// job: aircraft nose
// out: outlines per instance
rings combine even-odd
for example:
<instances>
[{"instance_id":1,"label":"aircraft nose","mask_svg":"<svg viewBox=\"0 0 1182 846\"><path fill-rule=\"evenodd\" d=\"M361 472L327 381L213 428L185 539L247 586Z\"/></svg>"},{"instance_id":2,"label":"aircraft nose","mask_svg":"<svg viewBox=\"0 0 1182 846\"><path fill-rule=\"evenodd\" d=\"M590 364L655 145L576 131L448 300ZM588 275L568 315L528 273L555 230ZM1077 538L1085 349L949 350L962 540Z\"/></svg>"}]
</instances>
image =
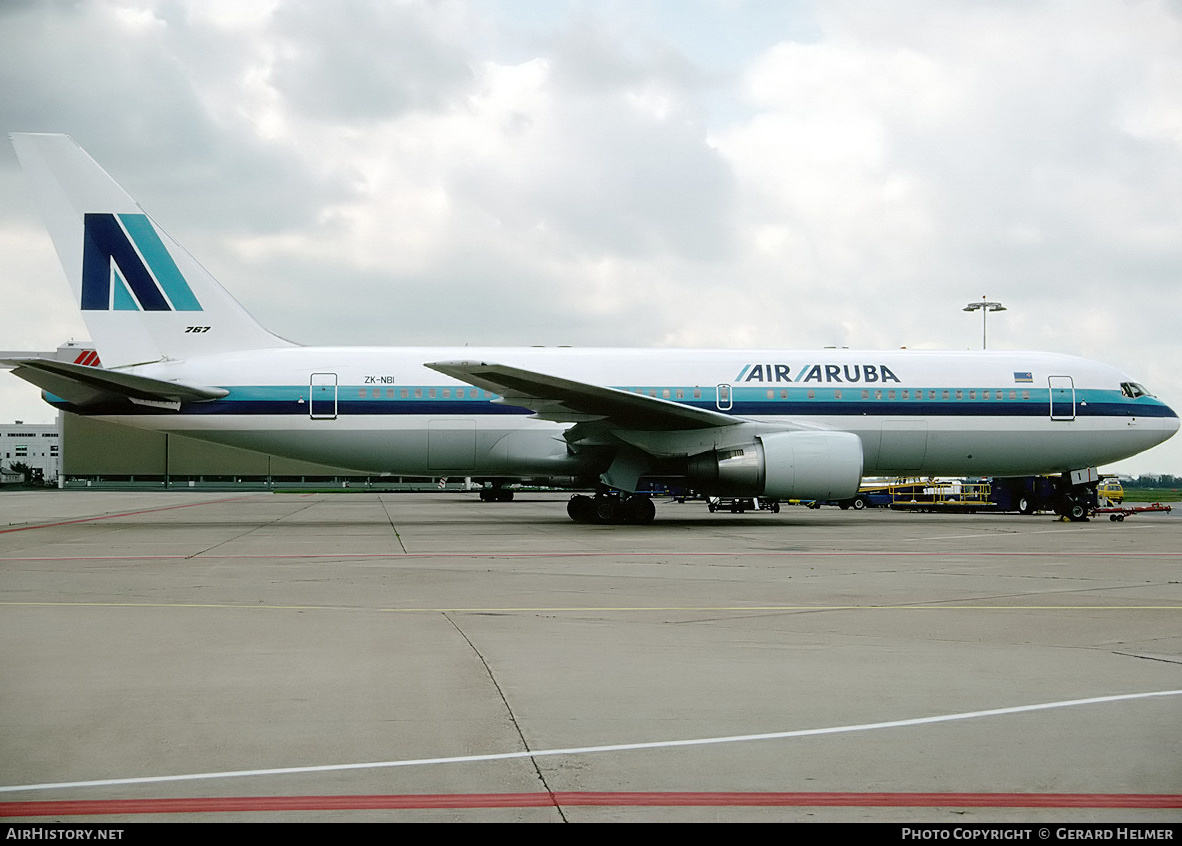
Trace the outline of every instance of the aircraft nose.
<instances>
[{"instance_id":1,"label":"aircraft nose","mask_svg":"<svg viewBox=\"0 0 1182 846\"><path fill-rule=\"evenodd\" d=\"M1170 438L1179 431L1180 425L1179 415L1171 407L1165 406L1166 416L1160 417L1160 429L1162 436L1159 442L1164 442Z\"/></svg>"}]
</instances>

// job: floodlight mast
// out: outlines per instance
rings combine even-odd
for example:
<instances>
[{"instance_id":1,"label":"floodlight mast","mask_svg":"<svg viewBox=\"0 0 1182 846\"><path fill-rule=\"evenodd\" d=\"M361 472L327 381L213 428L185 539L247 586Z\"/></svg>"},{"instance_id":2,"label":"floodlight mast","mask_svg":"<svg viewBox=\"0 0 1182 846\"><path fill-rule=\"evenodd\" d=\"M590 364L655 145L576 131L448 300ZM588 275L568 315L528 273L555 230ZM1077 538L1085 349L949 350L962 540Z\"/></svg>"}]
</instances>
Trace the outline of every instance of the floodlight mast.
<instances>
[{"instance_id":1,"label":"floodlight mast","mask_svg":"<svg viewBox=\"0 0 1182 846\"><path fill-rule=\"evenodd\" d=\"M982 301L978 302L970 302L963 310L967 312L971 312L980 310L982 313L982 348L984 351L987 347L986 328L986 317L988 312L993 312L1004 311L1007 309L999 302L987 301L983 294Z\"/></svg>"}]
</instances>

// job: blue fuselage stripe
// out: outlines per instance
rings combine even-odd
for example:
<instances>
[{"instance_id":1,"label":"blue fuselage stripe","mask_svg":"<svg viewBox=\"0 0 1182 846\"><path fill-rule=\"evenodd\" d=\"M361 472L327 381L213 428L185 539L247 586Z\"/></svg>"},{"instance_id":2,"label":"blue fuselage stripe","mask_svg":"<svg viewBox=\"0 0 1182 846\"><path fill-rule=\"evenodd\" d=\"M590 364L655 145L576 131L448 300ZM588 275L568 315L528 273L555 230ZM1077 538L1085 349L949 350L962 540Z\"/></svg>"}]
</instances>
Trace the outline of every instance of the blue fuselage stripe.
<instances>
[{"instance_id":1,"label":"blue fuselage stripe","mask_svg":"<svg viewBox=\"0 0 1182 846\"><path fill-rule=\"evenodd\" d=\"M893 398L861 398L862 389L844 389L851 397L808 398L806 388L787 389L787 397L766 398L766 389L736 389L733 394L733 404L727 411L733 415L753 417L823 417L872 415L877 416L947 418L986 417L1018 417L1045 418L1050 414L1051 391L1023 389L1030 399L967 399L968 389L922 389L922 394L949 392L949 399L913 399ZM352 415L513 416L533 414L529 409L496 403L487 399L443 398L444 387L414 386L380 390L393 396L372 396L373 389L356 386L339 386L336 399L316 399L316 414L334 409L338 416ZM201 415L310 415L308 386L231 386L229 396L212 402L183 403L179 413ZM1135 417L1177 417L1171 408L1148 396L1131 400L1114 391L1077 389L1073 405L1069 397L1062 408L1067 415L1082 418ZM714 389L699 389L704 396L699 399L675 399L670 401L694 408L717 410ZM109 409L77 409L54 396L52 403L78 413L110 413ZM632 388L634 392L647 396L664 394L665 389ZM159 414L157 409L136 405L130 413ZM995 397L995 388L982 394Z\"/></svg>"}]
</instances>

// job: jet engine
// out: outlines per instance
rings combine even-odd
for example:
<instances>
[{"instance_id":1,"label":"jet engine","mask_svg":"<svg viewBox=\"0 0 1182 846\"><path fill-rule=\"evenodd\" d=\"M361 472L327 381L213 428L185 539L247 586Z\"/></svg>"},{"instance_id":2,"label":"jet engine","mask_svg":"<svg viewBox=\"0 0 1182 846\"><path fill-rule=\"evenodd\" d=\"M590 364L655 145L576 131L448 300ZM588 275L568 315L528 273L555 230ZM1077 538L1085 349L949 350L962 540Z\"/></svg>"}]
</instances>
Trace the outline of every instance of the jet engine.
<instances>
[{"instance_id":1,"label":"jet engine","mask_svg":"<svg viewBox=\"0 0 1182 846\"><path fill-rule=\"evenodd\" d=\"M790 431L759 435L753 442L736 447L721 448L689 457L687 475L692 486L709 495L730 496L834 500L850 498L857 493L862 476L863 460L861 440L853 433L828 431Z\"/></svg>"}]
</instances>

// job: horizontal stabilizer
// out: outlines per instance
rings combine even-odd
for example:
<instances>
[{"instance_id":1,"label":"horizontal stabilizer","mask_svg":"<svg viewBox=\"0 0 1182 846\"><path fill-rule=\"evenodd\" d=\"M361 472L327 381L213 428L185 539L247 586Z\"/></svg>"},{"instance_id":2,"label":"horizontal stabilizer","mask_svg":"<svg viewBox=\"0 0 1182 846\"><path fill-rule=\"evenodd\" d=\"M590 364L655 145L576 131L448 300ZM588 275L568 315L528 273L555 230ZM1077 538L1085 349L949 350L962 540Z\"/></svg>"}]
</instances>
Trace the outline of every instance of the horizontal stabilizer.
<instances>
[{"instance_id":1,"label":"horizontal stabilizer","mask_svg":"<svg viewBox=\"0 0 1182 846\"><path fill-rule=\"evenodd\" d=\"M116 400L127 400L138 404L171 407L182 402L206 402L227 396L229 392L223 388L190 386L117 371L42 358L14 358L1 360L0 364L15 368L13 374L72 404L86 406Z\"/></svg>"},{"instance_id":2,"label":"horizontal stabilizer","mask_svg":"<svg viewBox=\"0 0 1182 846\"><path fill-rule=\"evenodd\" d=\"M502 396L505 403L534 410L539 418L561 422L585 422L600 419L616 428L663 431L697 429L736 425L740 420L714 410L691 406L613 388L590 384L494 363L463 361L425 363L426 367Z\"/></svg>"}]
</instances>

